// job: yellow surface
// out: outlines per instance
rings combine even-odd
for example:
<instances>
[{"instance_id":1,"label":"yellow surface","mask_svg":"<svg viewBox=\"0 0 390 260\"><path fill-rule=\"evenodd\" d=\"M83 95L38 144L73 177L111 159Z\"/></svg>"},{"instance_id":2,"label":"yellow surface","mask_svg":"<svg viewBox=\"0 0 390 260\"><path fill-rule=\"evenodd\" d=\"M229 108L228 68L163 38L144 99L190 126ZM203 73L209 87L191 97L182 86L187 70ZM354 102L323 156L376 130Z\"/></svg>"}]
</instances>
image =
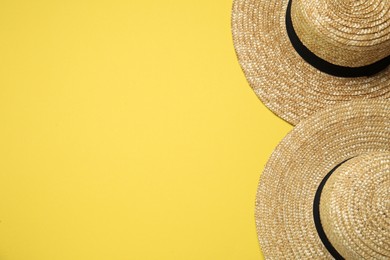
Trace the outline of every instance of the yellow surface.
<instances>
[{"instance_id":1,"label":"yellow surface","mask_svg":"<svg viewBox=\"0 0 390 260\"><path fill-rule=\"evenodd\" d=\"M248 86L235 57L230 30L231 1L200 0L196 1L168 0L160 1L108 0L34 1L2 0L0 6L0 260L157 259L262 259L256 236L254 217L254 201L259 175L272 150L291 127L266 109Z\"/></svg>"}]
</instances>

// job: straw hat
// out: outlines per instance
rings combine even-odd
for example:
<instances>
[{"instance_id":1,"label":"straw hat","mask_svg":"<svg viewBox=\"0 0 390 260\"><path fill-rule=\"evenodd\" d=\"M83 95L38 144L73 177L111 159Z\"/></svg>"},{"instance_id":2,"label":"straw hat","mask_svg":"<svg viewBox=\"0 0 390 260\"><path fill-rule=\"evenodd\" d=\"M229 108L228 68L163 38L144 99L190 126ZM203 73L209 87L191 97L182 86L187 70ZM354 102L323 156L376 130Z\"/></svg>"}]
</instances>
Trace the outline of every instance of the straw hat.
<instances>
[{"instance_id":1,"label":"straw hat","mask_svg":"<svg viewBox=\"0 0 390 260\"><path fill-rule=\"evenodd\" d=\"M232 29L234 45L239 62L250 85L261 100L276 114L294 125L304 118L323 107L355 99L379 98L390 99L390 23L390 1L376 0L234 0L232 15Z\"/></svg>"},{"instance_id":2,"label":"straw hat","mask_svg":"<svg viewBox=\"0 0 390 260\"><path fill-rule=\"evenodd\" d=\"M266 259L331 259L340 255L347 259L390 259L390 101L382 100L361 100L352 102L346 102L318 112L302 121L285 137L272 154L261 176L256 199L256 223L259 242Z\"/></svg>"}]
</instances>

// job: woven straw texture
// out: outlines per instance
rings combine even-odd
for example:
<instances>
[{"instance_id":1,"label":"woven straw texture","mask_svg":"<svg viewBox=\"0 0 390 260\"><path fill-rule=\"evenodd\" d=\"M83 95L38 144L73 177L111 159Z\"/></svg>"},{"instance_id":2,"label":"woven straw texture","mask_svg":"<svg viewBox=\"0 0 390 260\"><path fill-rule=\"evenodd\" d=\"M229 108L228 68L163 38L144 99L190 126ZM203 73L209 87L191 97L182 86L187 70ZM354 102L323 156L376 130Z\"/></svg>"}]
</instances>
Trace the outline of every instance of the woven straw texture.
<instances>
[{"instance_id":1,"label":"woven straw texture","mask_svg":"<svg viewBox=\"0 0 390 260\"><path fill-rule=\"evenodd\" d=\"M349 259L390 259L390 224L389 220L390 212L390 152L385 153L372 153L356 157L348 161L335 171L327 181L321 195L320 208L320 216L322 225L327 237L331 243L344 258Z\"/></svg>"},{"instance_id":2,"label":"woven straw texture","mask_svg":"<svg viewBox=\"0 0 390 260\"><path fill-rule=\"evenodd\" d=\"M234 44L239 62L250 85L256 94L269 109L282 118L294 125L303 119L324 107L356 99L390 99L390 66L371 77L344 78L332 76L318 70L307 63L296 53L289 40L285 26L285 17L288 0L273 1L263 0L234 0L232 15L232 31ZM390 50L390 1L376 0L317 0L313 1L293 0L292 11L292 20L298 34L304 44L319 56L336 64L354 66L364 65L389 54Z\"/></svg>"},{"instance_id":3,"label":"woven straw texture","mask_svg":"<svg viewBox=\"0 0 390 260\"><path fill-rule=\"evenodd\" d=\"M296 33L302 41L304 45L318 56L334 64L350 67L357 67L371 64L389 55L390 55L390 2L381 0L345 0L341 1L329 0L316 1L300 0L292 0L292 19Z\"/></svg>"},{"instance_id":4,"label":"woven straw texture","mask_svg":"<svg viewBox=\"0 0 390 260\"><path fill-rule=\"evenodd\" d=\"M258 237L263 253L267 259L332 259L318 236L313 219L313 200L317 189L324 176L338 164L350 158L373 152L381 152L390 151L390 101L384 100L361 100L352 102L345 102L320 111L298 124L282 141L276 148L270 158L260 178L256 200L256 207L255 214Z\"/></svg>"}]
</instances>

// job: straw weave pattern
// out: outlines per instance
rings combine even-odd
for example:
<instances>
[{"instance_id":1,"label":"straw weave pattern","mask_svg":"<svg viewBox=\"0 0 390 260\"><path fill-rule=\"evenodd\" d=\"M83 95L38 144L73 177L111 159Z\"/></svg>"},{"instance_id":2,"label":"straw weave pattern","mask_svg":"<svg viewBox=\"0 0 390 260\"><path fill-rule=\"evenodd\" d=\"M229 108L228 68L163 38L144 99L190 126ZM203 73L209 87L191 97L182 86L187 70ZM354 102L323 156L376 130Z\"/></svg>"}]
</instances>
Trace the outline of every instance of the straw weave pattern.
<instances>
[{"instance_id":1,"label":"straw weave pattern","mask_svg":"<svg viewBox=\"0 0 390 260\"><path fill-rule=\"evenodd\" d=\"M249 84L256 94L267 107L277 115L294 125L303 119L325 107L358 99L390 99L390 66L371 77L343 78L329 75L318 70L303 60L295 51L288 38L285 26L285 17L288 0L269 1L265 0L234 0L232 12L232 28L233 40L238 60ZM389 28L388 22L380 23L381 16L377 20L371 19L368 30L378 30L386 27L380 34L367 32L367 36L362 37L367 40L378 37L374 45L359 46L366 42L357 37L351 44L352 49L361 48L369 49L386 46L385 50L387 54L390 50L388 46ZM366 3L372 3L379 6L380 14L387 19L389 15L390 1L386 0L353 0L357 3L355 9L357 13L371 10ZM325 9L318 5L321 1L306 1L308 7L300 12L305 12L300 21L310 18L308 12L314 10ZM326 19L333 19L331 12L327 12L325 17L319 21L318 33L324 35L329 32L323 32L323 27L336 26ZM340 9L347 9L352 0L344 1L326 0L327 11L334 4ZM335 27L332 31L335 36L332 44L341 44L343 38L348 32L339 33ZM366 23L358 23L350 26L356 27L361 31L366 31L362 26ZM345 17L336 21L341 24L346 21ZM304 29L300 28L299 33L305 33ZM378 51L379 56L385 55ZM304 1L302 0L293 0L293 6L295 1ZM367 12L372 17L374 13Z\"/></svg>"},{"instance_id":2,"label":"straw weave pattern","mask_svg":"<svg viewBox=\"0 0 390 260\"><path fill-rule=\"evenodd\" d=\"M361 100L352 102L345 102L322 110L298 124L282 141L273 152L260 178L256 200L256 208L255 213L257 232L260 245L266 259L333 259L323 245L317 233L313 218L313 200L318 186L327 173L338 164L350 158L374 152L390 152L390 101L380 100Z\"/></svg>"},{"instance_id":3,"label":"straw weave pattern","mask_svg":"<svg viewBox=\"0 0 390 260\"><path fill-rule=\"evenodd\" d=\"M320 1L292 0L292 19L295 30L298 36L306 47L318 56L331 63L338 65L350 67L356 67L368 65L390 55L390 1L376 0L326 0Z\"/></svg>"},{"instance_id":4,"label":"straw weave pattern","mask_svg":"<svg viewBox=\"0 0 390 260\"><path fill-rule=\"evenodd\" d=\"M320 216L322 225L327 237L331 243L344 258L349 259L390 259L390 156L390 152L385 153L372 153L359 156L350 160L338 168L327 181L322 192L320 204Z\"/></svg>"}]
</instances>

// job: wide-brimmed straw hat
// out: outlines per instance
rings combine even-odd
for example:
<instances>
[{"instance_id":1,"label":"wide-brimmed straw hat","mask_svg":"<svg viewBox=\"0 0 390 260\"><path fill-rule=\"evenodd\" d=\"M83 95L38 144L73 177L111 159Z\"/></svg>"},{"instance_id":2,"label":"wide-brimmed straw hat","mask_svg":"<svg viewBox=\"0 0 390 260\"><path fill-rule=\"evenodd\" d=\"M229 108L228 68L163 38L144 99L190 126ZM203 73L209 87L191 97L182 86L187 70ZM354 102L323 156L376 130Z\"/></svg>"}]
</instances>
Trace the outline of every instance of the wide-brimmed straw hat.
<instances>
[{"instance_id":1,"label":"wide-brimmed straw hat","mask_svg":"<svg viewBox=\"0 0 390 260\"><path fill-rule=\"evenodd\" d=\"M279 116L294 125L321 108L341 102L362 98L389 99L390 95L390 9L390 1L386 0L242 0L234 0L232 15L232 29L234 45L239 62L251 87L267 107Z\"/></svg>"},{"instance_id":2,"label":"wide-brimmed straw hat","mask_svg":"<svg viewBox=\"0 0 390 260\"><path fill-rule=\"evenodd\" d=\"M390 259L390 100L362 100L360 101L346 102L320 111L300 122L282 141L274 151L261 175L256 200L256 223L259 242L266 259L342 259Z\"/></svg>"}]
</instances>

